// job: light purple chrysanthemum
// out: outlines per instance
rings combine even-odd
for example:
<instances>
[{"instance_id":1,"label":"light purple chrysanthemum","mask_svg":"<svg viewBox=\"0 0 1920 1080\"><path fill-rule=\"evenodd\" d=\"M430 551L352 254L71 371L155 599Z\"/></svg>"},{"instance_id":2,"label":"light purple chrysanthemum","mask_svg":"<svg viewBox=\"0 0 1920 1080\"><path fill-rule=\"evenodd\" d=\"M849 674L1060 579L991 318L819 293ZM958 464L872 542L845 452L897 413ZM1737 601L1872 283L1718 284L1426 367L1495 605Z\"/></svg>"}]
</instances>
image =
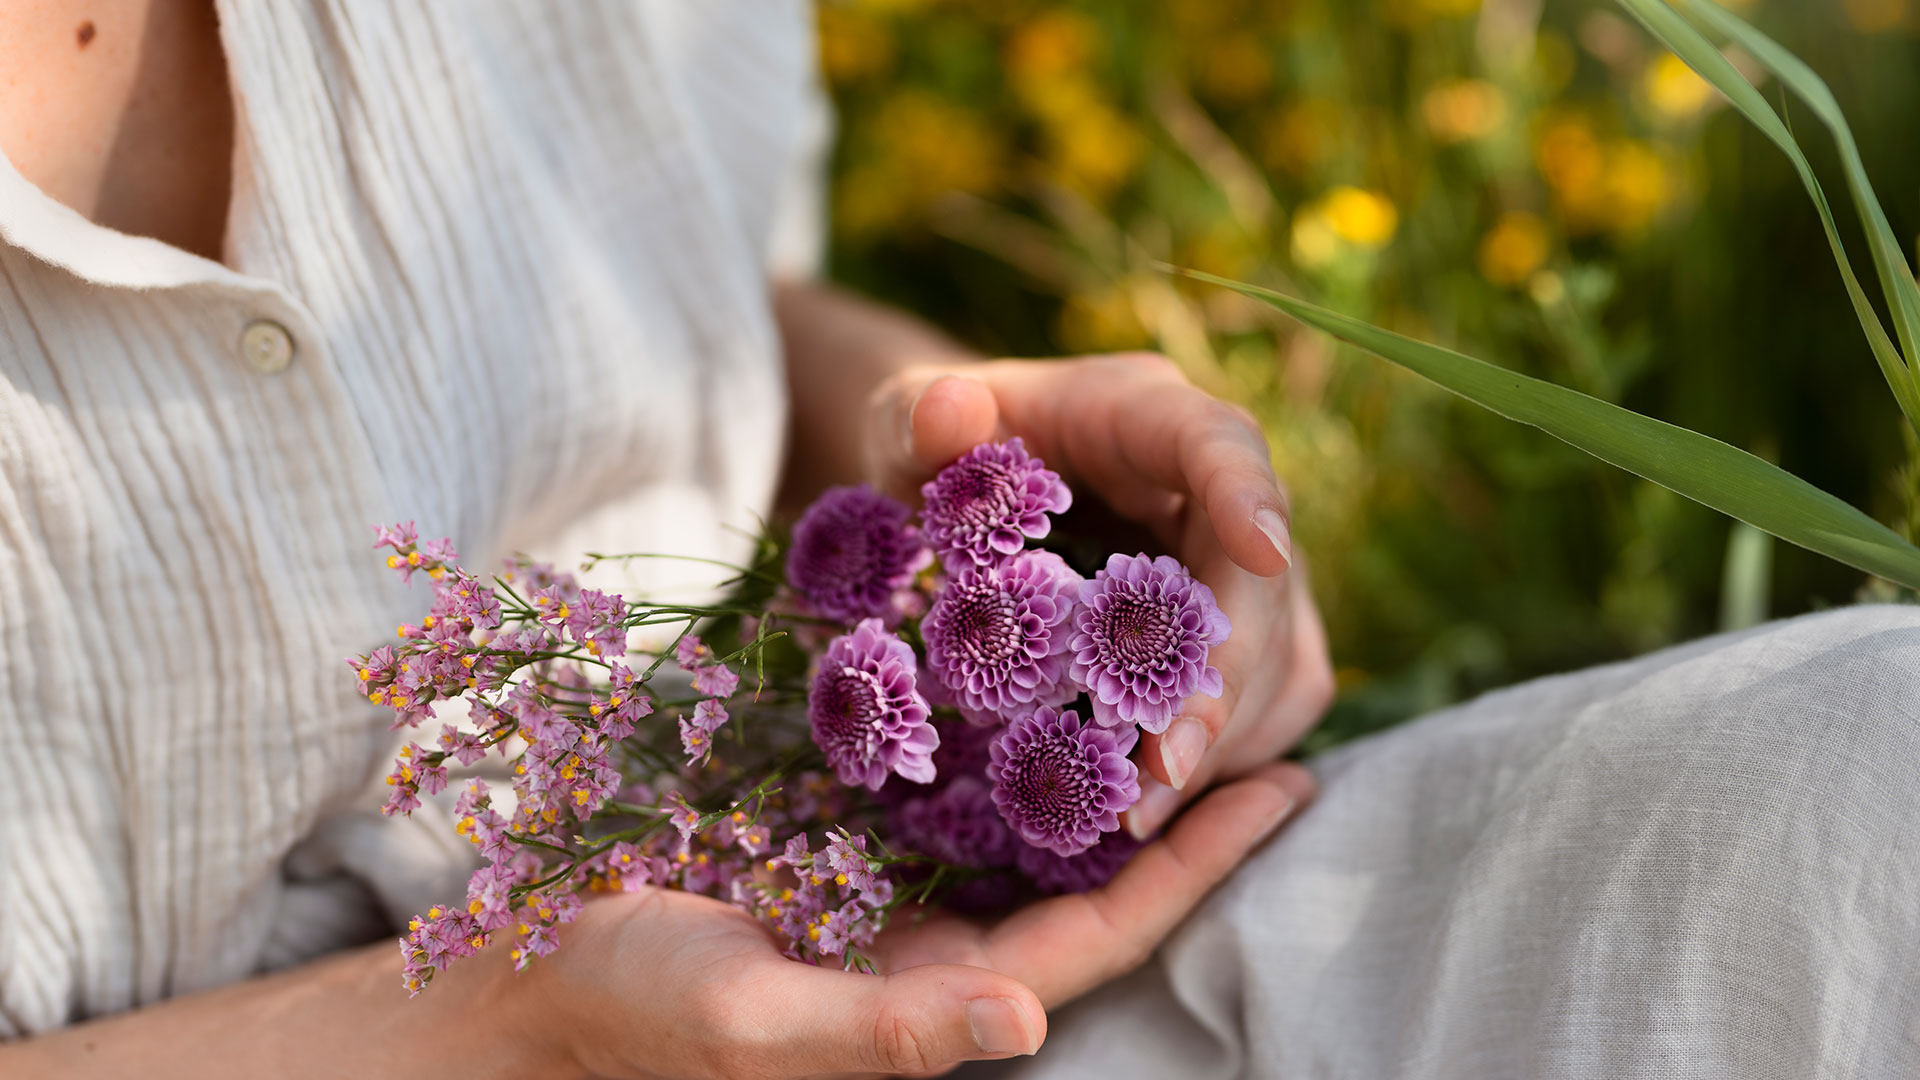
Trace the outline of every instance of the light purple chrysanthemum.
<instances>
[{"instance_id":1,"label":"light purple chrysanthemum","mask_svg":"<svg viewBox=\"0 0 1920 1080\"><path fill-rule=\"evenodd\" d=\"M822 658L809 695L808 713L812 736L843 783L879 790L890 771L920 783L932 782L935 774L931 756L939 738L929 722L930 706L915 686L916 661L911 647L883 627L879 619L863 619L852 632L834 639Z\"/></svg>"},{"instance_id":2,"label":"light purple chrysanthemum","mask_svg":"<svg viewBox=\"0 0 1920 1080\"><path fill-rule=\"evenodd\" d=\"M921 488L924 504L921 515L925 537L951 573L966 565L989 566L1023 549L1026 538L1044 538L1050 530L1049 513L1063 512L1071 505L1071 493L1058 474L1027 453L1020 437L1001 443L982 443L947 467Z\"/></svg>"},{"instance_id":3,"label":"light purple chrysanthemum","mask_svg":"<svg viewBox=\"0 0 1920 1080\"><path fill-rule=\"evenodd\" d=\"M870 617L887 617L893 609L893 593L911 583L916 573L930 562L917 530L908 523L912 512L905 504L864 486L830 488L811 505L795 526L787 563L787 579L818 614L846 624Z\"/></svg>"},{"instance_id":4,"label":"light purple chrysanthemum","mask_svg":"<svg viewBox=\"0 0 1920 1080\"><path fill-rule=\"evenodd\" d=\"M1126 757L1138 737L1133 727L1109 728L1082 722L1073 710L1056 711L1042 707L1031 715L1013 720L991 746L988 776L993 783L992 797L1003 818L1024 841L1064 857L1074 855L1098 842L1102 834L1119 829L1118 814L1140 798L1136 768Z\"/></svg>"},{"instance_id":5,"label":"light purple chrysanthemum","mask_svg":"<svg viewBox=\"0 0 1920 1080\"><path fill-rule=\"evenodd\" d=\"M1052 894L1085 892L1105 885L1129 859L1146 845L1123 831L1106 835L1100 842L1076 855L1063 857L1043 848L1023 846L1017 854L1018 867L1041 891Z\"/></svg>"},{"instance_id":6,"label":"light purple chrysanthemum","mask_svg":"<svg viewBox=\"0 0 1920 1080\"><path fill-rule=\"evenodd\" d=\"M1171 557L1126 556L1110 555L1106 567L1082 585L1071 641L1071 678L1089 691L1094 719L1104 726L1131 722L1152 733L1164 732L1185 698L1197 695L1219 697L1223 690L1221 672L1207 664L1209 650L1228 639L1232 625L1216 604L1211 588L1194 580L1185 567Z\"/></svg>"},{"instance_id":7,"label":"light purple chrysanthemum","mask_svg":"<svg viewBox=\"0 0 1920 1080\"><path fill-rule=\"evenodd\" d=\"M1021 844L1000 816L987 783L978 776L960 776L933 794L908 799L892 812L888 818L899 843L907 849L959 866L982 869L1011 866Z\"/></svg>"},{"instance_id":8,"label":"light purple chrysanthemum","mask_svg":"<svg viewBox=\"0 0 1920 1080\"><path fill-rule=\"evenodd\" d=\"M988 725L1041 706L1059 706L1077 695L1078 689L1069 680L1071 622L1081 584L1080 578L1055 553L1022 551L997 567L964 566L949 580L921 624L928 668L971 722Z\"/></svg>"}]
</instances>

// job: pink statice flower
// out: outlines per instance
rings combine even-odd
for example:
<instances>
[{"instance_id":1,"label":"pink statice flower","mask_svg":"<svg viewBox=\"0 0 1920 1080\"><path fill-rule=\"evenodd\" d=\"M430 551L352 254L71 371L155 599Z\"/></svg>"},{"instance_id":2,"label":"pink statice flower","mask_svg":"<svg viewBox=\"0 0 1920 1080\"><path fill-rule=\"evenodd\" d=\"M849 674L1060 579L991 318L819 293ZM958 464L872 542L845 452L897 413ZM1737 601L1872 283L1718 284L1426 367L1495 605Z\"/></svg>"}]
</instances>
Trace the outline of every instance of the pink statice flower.
<instances>
[{"instance_id":1,"label":"pink statice flower","mask_svg":"<svg viewBox=\"0 0 1920 1080\"><path fill-rule=\"evenodd\" d=\"M722 663L699 666L692 681L694 689L701 694L715 698L724 699L730 697L737 689L739 681L738 675Z\"/></svg>"},{"instance_id":2,"label":"pink statice flower","mask_svg":"<svg viewBox=\"0 0 1920 1080\"><path fill-rule=\"evenodd\" d=\"M1195 580L1185 567L1170 557L1126 556L1115 553L1093 579L1083 583L1071 641L1071 677L1090 692L1094 719L1102 725L1135 724L1152 733L1164 732L1185 699L1197 695L1219 697L1223 689L1221 673L1207 663L1210 649L1226 641L1232 629L1209 587Z\"/></svg>"},{"instance_id":3,"label":"pink statice flower","mask_svg":"<svg viewBox=\"0 0 1920 1080\"><path fill-rule=\"evenodd\" d=\"M680 717L679 728L683 749L690 765L704 764L712 752L714 733L728 722L728 713L717 699L708 698L697 703L692 717Z\"/></svg>"},{"instance_id":4,"label":"pink statice flower","mask_svg":"<svg viewBox=\"0 0 1920 1080\"><path fill-rule=\"evenodd\" d=\"M713 651L704 644L700 637L690 634L685 634L678 639L675 646L675 654L676 662L681 669L691 674L697 671L700 666L713 658Z\"/></svg>"},{"instance_id":5,"label":"pink statice flower","mask_svg":"<svg viewBox=\"0 0 1920 1080\"><path fill-rule=\"evenodd\" d=\"M1020 551L995 566L964 566L951 577L921 624L928 668L971 722L991 726L1040 706L1059 706L1080 693L1069 677L1071 619L1077 607L1081 580L1058 555L1043 551Z\"/></svg>"},{"instance_id":6,"label":"pink statice flower","mask_svg":"<svg viewBox=\"0 0 1920 1080\"><path fill-rule=\"evenodd\" d=\"M1066 511L1071 505L1071 492L1058 474L1027 453L1022 440L1016 437L1004 443L983 443L953 462L922 487L923 505L921 516L924 536L951 573L966 565L990 566L1022 550L1027 538L1044 538L1051 529L1049 514Z\"/></svg>"},{"instance_id":7,"label":"pink statice flower","mask_svg":"<svg viewBox=\"0 0 1920 1080\"><path fill-rule=\"evenodd\" d=\"M812 736L843 783L879 790L890 772L924 784L935 777L931 756L939 738L929 722L931 708L916 686L916 660L911 646L884 628L879 619L867 619L831 643L821 659L809 693L808 714Z\"/></svg>"},{"instance_id":8,"label":"pink statice flower","mask_svg":"<svg viewBox=\"0 0 1920 1080\"><path fill-rule=\"evenodd\" d=\"M863 485L830 488L809 507L794 528L786 566L788 583L804 597L813 613L847 625L874 616L893 623L894 593L907 587L932 557L910 523L911 510L904 504Z\"/></svg>"},{"instance_id":9,"label":"pink statice flower","mask_svg":"<svg viewBox=\"0 0 1920 1080\"><path fill-rule=\"evenodd\" d=\"M1136 766L1126 758L1138 739L1134 727L1108 728L1082 721L1073 710L1056 711L1045 707L1011 722L991 746L987 777L993 782L992 799L1005 821L1027 844L1046 848L1063 857L1077 854L1119 828L1118 814L1139 799Z\"/></svg>"},{"instance_id":10,"label":"pink statice flower","mask_svg":"<svg viewBox=\"0 0 1920 1080\"><path fill-rule=\"evenodd\" d=\"M1123 830L1104 835L1101 841L1077 854L1063 857L1045 848L1022 846L1017 853L1018 868L1043 892L1053 894L1086 892L1105 885L1129 859L1145 845Z\"/></svg>"}]
</instances>

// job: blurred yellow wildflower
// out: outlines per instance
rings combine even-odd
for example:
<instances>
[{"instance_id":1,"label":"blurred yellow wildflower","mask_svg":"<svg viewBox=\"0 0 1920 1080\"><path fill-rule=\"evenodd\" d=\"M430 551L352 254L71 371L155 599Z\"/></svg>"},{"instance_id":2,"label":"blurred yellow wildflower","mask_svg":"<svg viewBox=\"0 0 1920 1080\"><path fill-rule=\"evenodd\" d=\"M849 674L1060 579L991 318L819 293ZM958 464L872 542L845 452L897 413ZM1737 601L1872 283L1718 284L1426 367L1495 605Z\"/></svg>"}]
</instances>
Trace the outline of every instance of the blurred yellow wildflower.
<instances>
[{"instance_id":1,"label":"blurred yellow wildflower","mask_svg":"<svg viewBox=\"0 0 1920 1080\"><path fill-rule=\"evenodd\" d=\"M1503 215L1481 240L1478 250L1478 264L1482 274L1492 283L1505 287L1516 287L1528 281L1545 262L1551 251L1551 238L1545 222L1535 214L1524 212L1510 212Z\"/></svg>"},{"instance_id":2,"label":"blurred yellow wildflower","mask_svg":"<svg viewBox=\"0 0 1920 1080\"><path fill-rule=\"evenodd\" d=\"M887 27L866 14L843 5L822 4L817 7L820 66L828 82L837 87L844 87L861 80L882 75L891 69L894 56L894 43Z\"/></svg>"},{"instance_id":3,"label":"blurred yellow wildflower","mask_svg":"<svg viewBox=\"0 0 1920 1080\"><path fill-rule=\"evenodd\" d=\"M1482 0L1388 0L1383 6L1388 21L1405 28L1416 28L1436 18L1461 18L1475 14L1480 8Z\"/></svg>"},{"instance_id":4,"label":"blurred yellow wildflower","mask_svg":"<svg viewBox=\"0 0 1920 1080\"><path fill-rule=\"evenodd\" d=\"M1645 93L1648 101L1658 113L1670 119L1685 119L1698 113L1717 96L1711 86L1673 53L1664 53L1648 66L1644 77Z\"/></svg>"},{"instance_id":5,"label":"blurred yellow wildflower","mask_svg":"<svg viewBox=\"0 0 1920 1080\"><path fill-rule=\"evenodd\" d=\"M1376 250L1389 242L1397 227L1397 212L1392 202L1378 193L1351 186L1339 186L1298 210L1291 224L1290 235L1293 258L1301 266L1316 268L1332 263L1344 247L1366 251Z\"/></svg>"},{"instance_id":6,"label":"blurred yellow wildflower","mask_svg":"<svg viewBox=\"0 0 1920 1080\"><path fill-rule=\"evenodd\" d=\"M866 124L862 138L834 193L836 220L849 233L868 233L896 226L907 219L923 215L938 197L950 191L987 192L998 186L1003 149L999 138L981 116L924 91L902 90L885 99Z\"/></svg>"},{"instance_id":7,"label":"blurred yellow wildflower","mask_svg":"<svg viewBox=\"0 0 1920 1080\"><path fill-rule=\"evenodd\" d=\"M1490 82L1479 79L1460 79L1436 85L1425 94L1422 101L1422 113L1429 130L1437 141L1451 143L1483 137L1498 129L1507 116L1506 101L1499 88Z\"/></svg>"},{"instance_id":8,"label":"blurred yellow wildflower","mask_svg":"<svg viewBox=\"0 0 1920 1080\"><path fill-rule=\"evenodd\" d=\"M1898 28L1908 20L1910 13L1910 0L1843 0L1842 7L1849 22L1858 30L1869 33L1881 32Z\"/></svg>"},{"instance_id":9,"label":"blurred yellow wildflower","mask_svg":"<svg viewBox=\"0 0 1920 1080\"><path fill-rule=\"evenodd\" d=\"M1350 186L1340 186L1329 191L1321 200L1321 208L1333 230L1342 239L1359 247L1376 248L1386 245L1397 228L1397 212L1392 202L1378 193Z\"/></svg>"},{"instance_id":10,"label":"blurred yellow wildflower","mask_svg":"<svg viewBox=\"0 0 1920 1080\"><path fill-rule=\"evenodd\" d=\"M1153 340L1142 324L1128 294L1120 288L1109 288L1093 292L1076 292L1069 297L1059 313L1056 329L1060 346L1070 352L1102 352L1121 351L1152 346Z\"/></svg>"},{"instance_id":11,"label":"blurred yellow wildflower","mask_svg":"<svg viewBox=\"0 0 1920 1080\"><path fill-rule=\"evenodd\" d=\"M1146 150L1146 139L1128 117L1089 95L1078 100L1076 107L1066 114L1052 118L1047 134L1048 158L1059 180L1095 196L1104 196L1129 178Z\"/></svg>"},{"instance_id":12,"label":"blurred yellow wildflower","mask_svg":"<svg viewBox=\"0 0 1920 1080\"><path fill-rule=\"evenodd\" d=\"M1214 41L1197 49L1193 61L1193 75L1196 86L1203 96L1221 104L1239 104L1253 99L1269 88L1273 74L1269 48L1262 39L1252 34L1241 32Z\"/></svg>"},{"instance_id":13,"label":"blurred yellow wildflower","mask_svg":"<svg viewBox=\"0 0 1920 1080\"><path fill-rule=\"evenodd\" d=\"M1672 200L1675 186L1672 172L1660 154L1649 145L1637 140L1621 140L1610 146L1606 170L1607 225L1619 233L1638 233Z\"/></svg>"},{"instance_id":14,"label":"blurred yellow wildflower","mask_svg":"<svg viewBox=\"0 0 1920 1080\"><path fill-rule=\"evenodd\" d=\"M1585 233L1605 224L1605 156L1599 137L1585 120L1575 115L1548 119L1535 136L1534 153L1537 168L1553 193L1555 205L1571 231Z\"/></svg>"},{"instance_id":15,"label":"blurred yellow wildflower","mask_svg":"<svg viewBox=\"0 0 1920 1080\"><path fill-rule=\"evenodd\" d=\"M1340 107L1330 100L1312 98L1292 103L1268 119L1263 128L1261 140L1261 157L1270 169L1297 177L1305 177L1330 158L1336 147L1342 114Z\"/></svg>"},{"instance_id":16,"label":"blurred yellow wildflower","mask_svg":"<svg viewBox=\"0 0 1920 1080\"><path fill-rule=\"evenodd\" d=\"M1008 74L1018 84L1054 79L1083 69L1095 54L1099 41L1099 29L1085 16L1067 10L1053 10L1024 23L1008 39L1005 50Z\"/></svg>"}]
</instances>

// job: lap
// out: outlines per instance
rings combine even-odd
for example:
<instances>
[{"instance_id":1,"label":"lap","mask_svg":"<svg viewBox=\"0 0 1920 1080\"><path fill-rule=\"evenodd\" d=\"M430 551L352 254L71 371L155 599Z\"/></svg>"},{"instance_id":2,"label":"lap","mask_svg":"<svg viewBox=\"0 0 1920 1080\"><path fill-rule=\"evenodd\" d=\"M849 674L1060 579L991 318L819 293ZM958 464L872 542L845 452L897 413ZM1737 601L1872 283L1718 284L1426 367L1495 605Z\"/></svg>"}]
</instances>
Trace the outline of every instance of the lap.
<instances>
[{"instance_id":1,"label":"lap","mask_svg":"<svg viewBox=\"0 0 1920 1080\"><path fill-rule=\"evenodd\" d=\"M1221 890L1148 967L1064 1014L1040 1057L1022 1067L1021 1076L1346 1077L1920 1075L1920 710L1920 608L1864 607L1814 615L1500 692L1337 751L1317 763L1323 798Z\"/></svg>"}]
</instances>

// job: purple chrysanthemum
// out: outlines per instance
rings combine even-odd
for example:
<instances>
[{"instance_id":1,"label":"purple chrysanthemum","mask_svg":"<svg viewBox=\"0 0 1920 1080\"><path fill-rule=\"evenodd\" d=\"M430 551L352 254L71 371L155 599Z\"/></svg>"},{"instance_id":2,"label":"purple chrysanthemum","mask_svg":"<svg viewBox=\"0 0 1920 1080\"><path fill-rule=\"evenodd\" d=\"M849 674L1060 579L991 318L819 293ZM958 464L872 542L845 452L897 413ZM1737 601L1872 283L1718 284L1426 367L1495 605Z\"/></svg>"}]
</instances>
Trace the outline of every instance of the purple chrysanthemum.
<instances>
[{"instance_id":1,"label":"purple chrysanthemum","mask_svg":"<svg viewBox=\"0 0 1920 1080\"><path fill-rule=\"evenodd\" d=\"M1098 843L1075 855L1063 857L1043 848L1023 846L1017 854L1018 868L1043 892L1053 894L1085 892L1105 885L1129 859L1145 845L1125 831L1108 834Z\"/></svg>"},{"instance_id":2,"label":"purple chrysanthemum","mask_svg":"<svg viewBox=\"0 0 1920 1080\"><path fill-rule=\"evenodd\" d=\"M843 783L879 790L890 771L920 783L932 782L935 774L931 754L938 744L938 736L929 722L930 706L915 686L916 661L911 647L883 627L879 619L863 619L852 632L834 639L826 650L812 684L807 707L812 736Z\"/></svg>"},{"instance_id":3,"label":"purple chrysanthemum","mask_svg":"<svg viewBox=\"0 0 1920 1080\"><path fill-rule=\"evenodd\" d=\"M893 592L910 584L915 574L930 562L918 532L909 523L911 511L905 504L864 486L830 488L811 505L795 526L787 563L787 581L808 600L815 613L848 624L864 618L886 616L892 609Z\"/></svg>"},{"instance_id":4,"label":"purple chrysanthemum","mask_svg":"<svg viewBox=\"0 0 1920 1080\"><path fill-rule=\"evenodd\" d=\"M1152 733L1164 732L1184 699L1196 695L1219 697L1223 690L1221 672L1207 664L1209 650L1228 639L1232 625L1216 604L1211 588L1194 580L1186 568L1170 557L1124 556L1110 555L1106 567L1082 585L1071 641L1071 678L1089 691L1094 719L1104 726L1131 722Z\"/></svg>"},{"instance_id":5,"label":"purple chrysanthemum","mask_svg":"<svg viewBox=\"0 0 1920 1080\"><path fill-rule=\"evenodd\" d=\"M1020 437L1001 443L981 443L921 487L924 504L921 514L925 537L951 573L966 565L988 566L1020 551L1027 538L1044 538L1050 530L1049 513L1063 512L1071 505L1071 493L1058 474L1027 453Z\"/></svg>"},{"instance_id":6,"label":"purple chrysanthemum","mask_svg":"<svg viewBox=\"0 0 1920 1080\"><path fill-rule=\"evenodd\" d=\"M1064 857L1080 853L1119 827L1118 814L1137 801L1140 793L1135 765L1126 758L1138 737L1133 727L1109 728L1082 722L1074 711L1045 708L1012 721L990 748L989 779L993 781L992 799L1005 820L1024 841Z\"/></svg>"},{"instance_id":7,"label":"purple chrysanthemum","mask_svg":"<svg viewBox=\"0 0 1920 1080\"><path fill-rule=\"evenodd\" d=\"M898 842L908 849L959 866L981 869L1011 866L1021 845L998 812L988 785L978 776L960 776L933 794L907 799L888 816Z\"/></svg>"},{"instance_id":8,"label":"purple chrysanthemum","mask_svg":"<svg viewBox=\"0 0 1920 1080\"><path fill-rule=\"evenodd\" d=\"M964 566L949 580L921 624L928 668L971 722L989 725L1040 706L1059 706L1079 693L1068 677L1071 622L1081 584L1080 578L1055 553L1023 550L997 567Z\"/></svg>"}]
</instances>

